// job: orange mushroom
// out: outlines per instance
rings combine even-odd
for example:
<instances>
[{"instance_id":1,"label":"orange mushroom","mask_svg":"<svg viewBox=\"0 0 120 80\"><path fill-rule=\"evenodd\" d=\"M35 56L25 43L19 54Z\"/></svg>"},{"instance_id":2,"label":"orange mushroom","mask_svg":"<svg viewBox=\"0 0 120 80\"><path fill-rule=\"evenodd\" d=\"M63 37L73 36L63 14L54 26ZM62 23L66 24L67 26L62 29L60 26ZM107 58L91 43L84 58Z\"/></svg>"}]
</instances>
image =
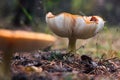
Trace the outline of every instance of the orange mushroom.
<instances>
[{"instance_id":1,"label":"orange mushroom","mask_svg":"<svg viewBox=\"0 0 120 80\"><path fill-rule=\"evenodd\" d=\"M94 36L99 32L101 31L104 26L105 21L100 17L98 16L83 16L75 15L68 13L64 13L66 12L56 15L54 15L50 12L46 14L46 21L51 30L57 35L62 37L66 37L70 40L69 41L68 47L70 52L74 52L76 48L75 49L76 40L79 39L86 39L90 38Z\"/></svg>"},{"instance_id":2,"label":"orange mushroom","mask_svg":"<svg viewBox=\"0 0 120 80\"><path fill-rule=\"evenodd\" d=\"M55 37L52 36L47 34L39 33L31 32L16 30L14 31L10 30L0 29L0 50L2 50L4 52L3 57L3 62L0 66L0 70L4 73L0 73L0 80L2 76L3 77L5 77L2 79L9 80L10 80L10 61L13 54L15 52L31 51L41 49L47 48L45 47L52 45L55 41Z\"/></svg>"}]
</instances>

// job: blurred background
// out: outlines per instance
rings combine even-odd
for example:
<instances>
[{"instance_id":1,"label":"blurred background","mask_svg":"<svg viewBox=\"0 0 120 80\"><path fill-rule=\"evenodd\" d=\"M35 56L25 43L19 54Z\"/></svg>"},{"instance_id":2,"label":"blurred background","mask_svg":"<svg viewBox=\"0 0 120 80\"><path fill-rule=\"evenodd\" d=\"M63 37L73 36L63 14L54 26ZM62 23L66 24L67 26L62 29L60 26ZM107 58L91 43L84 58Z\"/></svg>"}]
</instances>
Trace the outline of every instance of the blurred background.
<instances>
[{"instance_id":1,"label":"blurred background","mask_svg":"<svg viewBox=\"0 0 120 80\"><path fill-rule=\"evenodd\" d=\"M45 17L46 13L50 11L56 14L63 12L67 12L82 15L88 15L86 16L93 15L98 15L104 18L105 21L108 26L117 26L117 28L120 24L120 1L118 0L0 0L0 27L5 28L12 28L16 27L19 28L23 28L23 26L28 29L32 27L35 31L44 31L46 27L44 24L45 24Z\"/></svg>"},{"instance_id":2,"label":"blurred background","mask_svg":"<svg viewBox=\"0 0 120 80\"><path fill-rule=\"evenodd\" d=\"M103 33L92 39L88 40L88 44L85 46L89 46L85 48L87 48L90 50L92 50L98 53L100 53L102 52L98 52L98 49L103 51L102 53L111 53L112 50L114 54L115 53L120 50L120 28L119 30L120 24L120 0L0 0L0 28L13 29L21 29L30 31L43 32L51 34L51 32L46 24L45 20L45 16L47 12L51 11L53 14L57 14L63 12L67 12L80 15L87 15L85 16L94 15L98 15L102 17L106 22ZM65 48L67 47L67 43L66 40L61 39L63 38L58 37L58 40L55 46L57 48ZM79 46L85 43L86 44L86 42L81 42L78 41L77 45ZM82 53L84 53L83 51ZM96 50L93 50L94 49ZM120 55L120 52L119 53Z\"/></svg>"}]
</instances>

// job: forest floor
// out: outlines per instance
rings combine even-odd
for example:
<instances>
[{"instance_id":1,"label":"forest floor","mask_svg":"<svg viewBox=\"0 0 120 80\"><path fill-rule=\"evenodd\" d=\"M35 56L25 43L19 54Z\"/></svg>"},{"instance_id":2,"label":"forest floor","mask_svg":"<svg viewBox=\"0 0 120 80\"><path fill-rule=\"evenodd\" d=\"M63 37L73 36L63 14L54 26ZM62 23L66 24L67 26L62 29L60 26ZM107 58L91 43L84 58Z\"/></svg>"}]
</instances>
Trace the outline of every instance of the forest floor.
<instances>
[{"instance_id":1,"label":"forest floor","mask_svg":"<svg viewBox=\"0 0 120 80\"><path fill-rule=\"evenodd\" d=\"M119 80L120 78L120 28L113 29L109 29L105 28L103 32L92 38L87 40L78 40L76 45L77 45L76 53L72 54L67 52L67 40L59 37L56 38L58 39L54 45L43 50L40 50L31 52L15 53L12 59L11 64L12 76L12 80Z\"/></svg>"},{"instance_id":2,"label":"forest floor","mask_svg":"<svg viewBox=\"0 0 120 80\"><path fill-rule=\"evenodd\" d=\"M15 53L14 57L13 58L11 67L13 74L13 80L57 80L119 80L120 78L120 29L118 28L114 28L110 29L106 29L95 37L87 40L78 40L77 45L76 55L71 55L71 53L67 53L65 48L67 47L67 40L62 38L58 38L57 42L52 46L52 49L49 47L42 51L40 50L29 53Z\"/></svg>"},{"instance_id":3,"label":"forest floor","mask_svg":"<svg viewBox=\"0 0 120 80\"><path fill-rule=\"evenodd\" d=\"M40 51L32 53L21 53L23 54L16 53L14 57L13 58L11 67L13 74L13 78L12 80L48 80L119 80L120 78L120 59L117 57L112 58L108 59L92 59L92 57L85 55L79 55L73 56L75 55L68 55L71 53L67 53L66 55L66 51L62 50L63 51L55 50L53 51Z\"/></svg>"}]
</instances>

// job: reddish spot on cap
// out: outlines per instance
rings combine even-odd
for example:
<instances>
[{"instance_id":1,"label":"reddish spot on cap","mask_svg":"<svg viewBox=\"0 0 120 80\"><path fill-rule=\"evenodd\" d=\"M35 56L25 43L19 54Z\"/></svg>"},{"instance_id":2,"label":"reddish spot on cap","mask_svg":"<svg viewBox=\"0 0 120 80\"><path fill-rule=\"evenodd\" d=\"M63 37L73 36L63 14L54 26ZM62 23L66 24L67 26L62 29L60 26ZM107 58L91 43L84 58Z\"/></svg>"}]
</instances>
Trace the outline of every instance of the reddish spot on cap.
<instances>
[{"instance_id":1,"label":"reddish spot on cap","mask_svg":"<svg viewBox=\"0 0 120 80\"><path fill-rule=\"evenodd\" d=\"M95 22L99 20L94 16L91 16L93 17L89 20L91 21L95 21Z\"/></svg>"}]
</instances>

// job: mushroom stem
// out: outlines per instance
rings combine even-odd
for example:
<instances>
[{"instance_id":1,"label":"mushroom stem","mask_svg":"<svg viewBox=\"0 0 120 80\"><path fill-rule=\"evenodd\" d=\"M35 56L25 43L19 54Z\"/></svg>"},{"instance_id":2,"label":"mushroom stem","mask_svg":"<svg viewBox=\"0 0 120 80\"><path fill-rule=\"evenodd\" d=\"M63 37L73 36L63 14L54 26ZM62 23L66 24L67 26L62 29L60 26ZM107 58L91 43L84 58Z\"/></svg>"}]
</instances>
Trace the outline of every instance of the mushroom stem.
<instances>
[{"instance_id":1,"label":"mushroom stem","mask_svg":"<svg viewBox=\"0 0 120 80\"><path fill-rule=\"evenodd\" d=\"M0 72L3 72L2 75L0 75L1 78L0 79L5 80L11 80L11 73L10 66L11 68L10 64L11 66L10 62L11 64L11 60L13 53L13 45L11 44L9 44L6 49L3 56L3 59L1 67L2 71Z\"/></svg>"},{"instance_id":2,"label":"mushroom stem","mask_svg":"<svg viewBox=\"0 0 120 80\"><path fill-rule=\"evenodd\" d=\"M69 52L75 52L76 46L76 41L77 39L73 37L72 37L70 38L69 39L68 48Z\"/></svg>"},{"instance_id":3,"label":"mushroom stem","mask_svg":"<svg viewBox=\"0 0 120 80\"><path fill-rule=\"evenodd\" d=\"M13 52L12 50L8 49L8 50L5 54L3 58L3 71L4 75L6 75L7 80L11 80L11 69L10 71L11 63L10 65L11 61L11 60Z\"/></svg>"}]
</instances>

